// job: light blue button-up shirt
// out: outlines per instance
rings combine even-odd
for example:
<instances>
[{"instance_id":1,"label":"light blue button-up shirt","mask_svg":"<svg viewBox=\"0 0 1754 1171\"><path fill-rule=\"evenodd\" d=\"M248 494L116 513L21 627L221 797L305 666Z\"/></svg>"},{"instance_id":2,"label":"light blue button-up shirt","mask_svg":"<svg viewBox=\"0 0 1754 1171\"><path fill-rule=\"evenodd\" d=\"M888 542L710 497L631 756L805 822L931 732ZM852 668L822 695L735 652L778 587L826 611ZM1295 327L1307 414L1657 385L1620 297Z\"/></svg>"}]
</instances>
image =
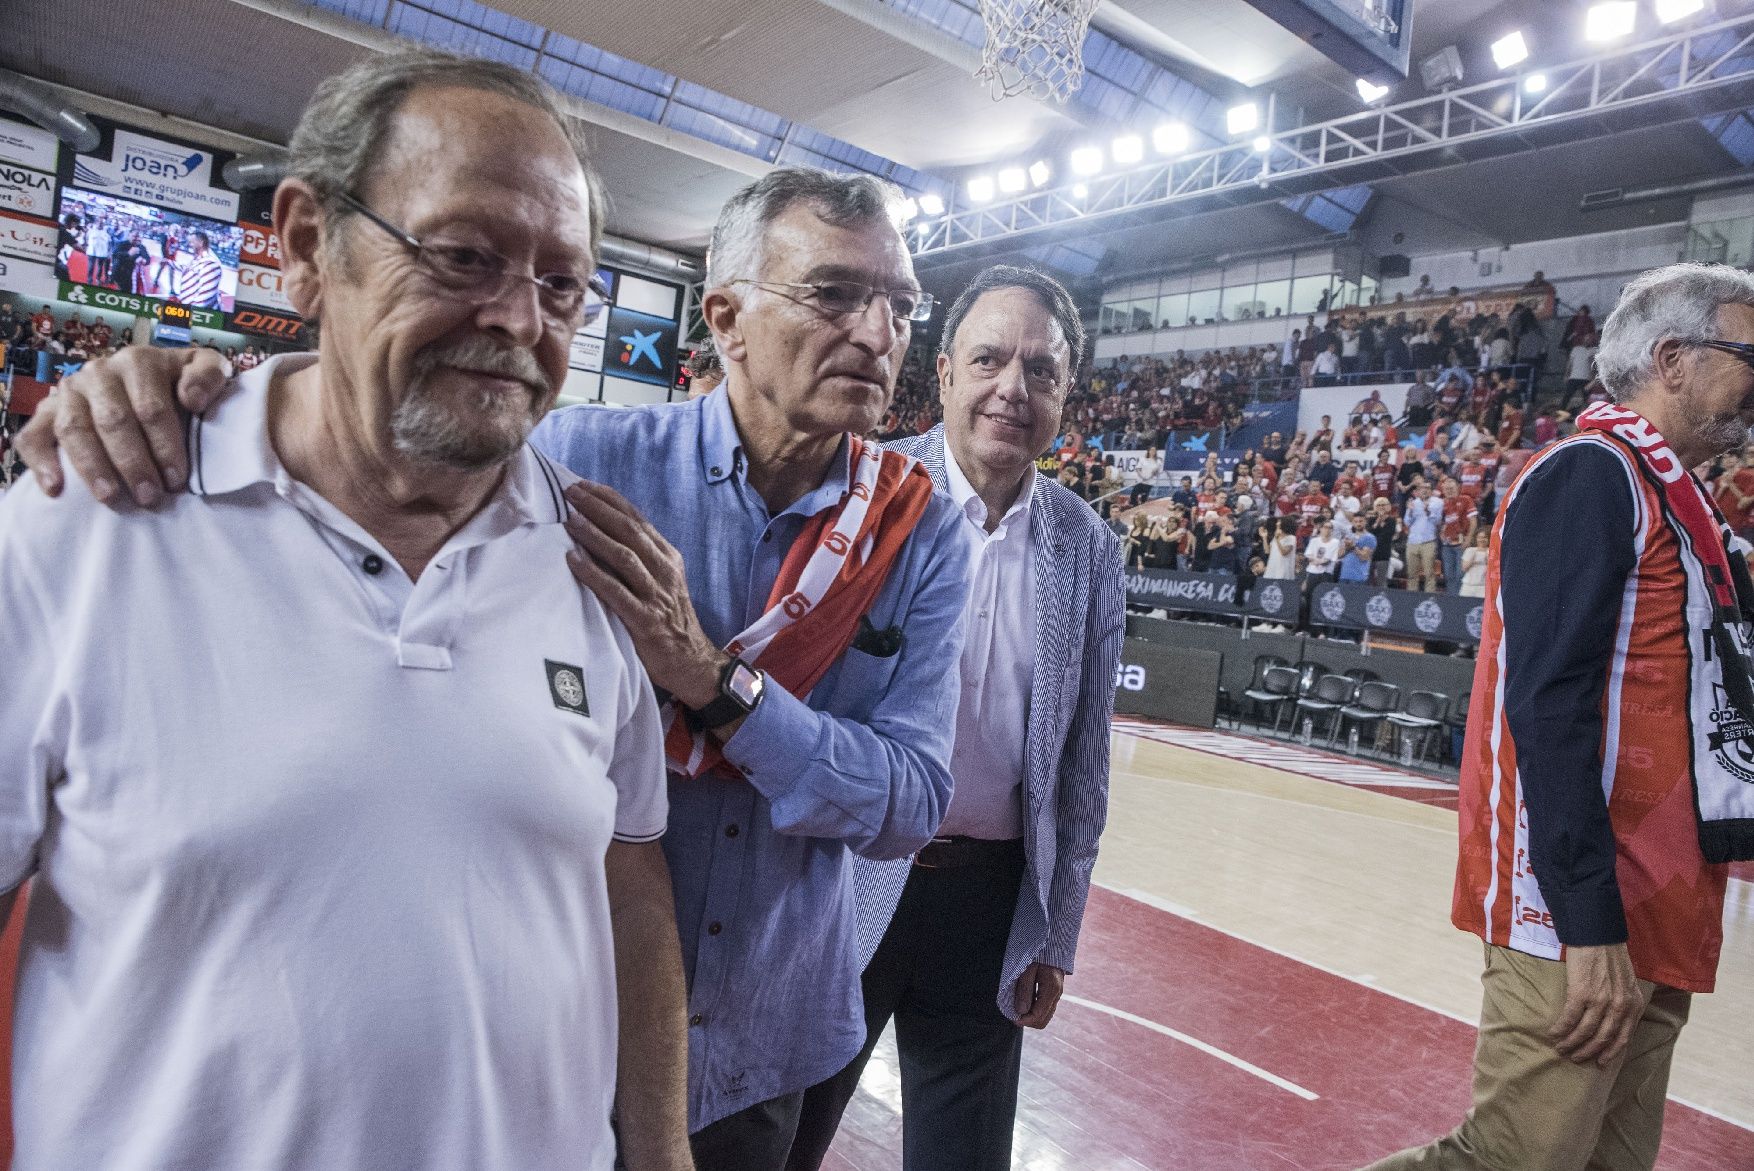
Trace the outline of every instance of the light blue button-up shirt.
<instances>
[{"instance_id":1,"label":"light blue button-up shirt","mask_svg":"<svg viewBox=\"0 0 1754 1171\"><path fill-rule=\"evenodd\" d=\"M881 860L908 856L930 839L946 811L951 790L948 766L955 724L969 552L960 516L948 498L935 495L867 615L873 627L903 631L901 650L885 657L850 648L803 701L774 686L723 749L748 780L670 778L670 825L663 841L671 872L689 994L689 1108L691 1132L758 1102L809 1087L844 1068L864 1041L850 853ZM725 389L688 403L628 409L573 407L552 412L531 438L538 449L585 478L612 486L634 504L682 554L690 597L705 633L722 647L761 614L791 543L810 516L837 503L848 488L848 446L843 442L822 485L775 516L746 479L746 462Z\"/></svg>"}]
</instances>

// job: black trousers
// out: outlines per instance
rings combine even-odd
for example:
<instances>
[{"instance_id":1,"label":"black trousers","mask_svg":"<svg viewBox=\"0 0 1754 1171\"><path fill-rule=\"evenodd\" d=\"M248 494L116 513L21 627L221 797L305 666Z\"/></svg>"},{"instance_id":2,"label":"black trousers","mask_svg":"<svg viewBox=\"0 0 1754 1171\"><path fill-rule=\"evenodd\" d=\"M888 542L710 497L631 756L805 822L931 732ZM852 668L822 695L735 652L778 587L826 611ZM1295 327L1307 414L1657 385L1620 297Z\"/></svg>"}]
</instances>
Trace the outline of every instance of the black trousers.
<instances>
[{"instance_id":1,"label":"black trousers","mask_svg":"<svg viewBox=\"0 0 1754 1171\"><path fill-rule=\"evenodd\" d=\"M805 1091L799 1091L764 1102L755 1104L717 1121L690 1135L689 1140L696 1171L782 1171L798 1122Z\"/></svg>"},{"instance_id":2,"label":"black trousers","mask_svg":"<svg viewBox=\"0 0 1754 1171\"><path fill-rule=\"evenodd\" d=\"M891 1017L895 1020L903 1103L903 1171L1009 1171L1023 1034L997 1007L1003 959L1026 863L1019 857L948 869L913 867L893 920L863 977L867 1038L863 1050L843 1072L807 1091L787 1171L818 1171L865 1066Z\"/></svg>"}]
</instances>

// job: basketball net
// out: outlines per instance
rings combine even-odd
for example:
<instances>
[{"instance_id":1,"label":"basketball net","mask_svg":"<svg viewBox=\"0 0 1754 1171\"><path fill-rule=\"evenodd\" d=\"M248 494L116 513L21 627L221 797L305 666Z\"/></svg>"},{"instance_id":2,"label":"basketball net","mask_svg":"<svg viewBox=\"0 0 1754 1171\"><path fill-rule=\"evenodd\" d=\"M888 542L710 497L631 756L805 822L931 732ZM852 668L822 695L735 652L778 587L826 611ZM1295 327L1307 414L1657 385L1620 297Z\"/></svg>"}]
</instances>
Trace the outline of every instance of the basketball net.
<instances>
[{"instance_id":1,"label":"basketball net","mask_svg":"<svg viewBox=\"0 0 1754 1171\"><path fill-rule=\"evenodd\" d=\"M975 75L990 83L994 100L1025 94L1038 99L1050 98L1063 103L1080 88L1083 78L1082 44L1099 0L980 0L986 33L981 67Z\"/></svg>"}]
</instances>

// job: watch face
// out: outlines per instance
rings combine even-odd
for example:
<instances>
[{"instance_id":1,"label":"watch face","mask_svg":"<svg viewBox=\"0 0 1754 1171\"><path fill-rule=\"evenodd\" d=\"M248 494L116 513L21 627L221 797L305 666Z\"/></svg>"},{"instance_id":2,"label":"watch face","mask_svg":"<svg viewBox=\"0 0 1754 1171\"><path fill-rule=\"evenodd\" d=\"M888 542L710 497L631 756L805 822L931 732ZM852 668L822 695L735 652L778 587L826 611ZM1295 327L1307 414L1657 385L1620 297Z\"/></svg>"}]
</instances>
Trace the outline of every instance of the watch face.
<instances>
[{"instance_id":1,"label":"watch face","mask_svg":"<svg viewBox=\"0 0 1754 1171\"><path fill-rule=\"evenodd\" d=\"M727 688L734 698L746 708L752 708L760 698L765 681L761 674L740 661L734 666L727 684Z\"/></svg>"}]
</instances>

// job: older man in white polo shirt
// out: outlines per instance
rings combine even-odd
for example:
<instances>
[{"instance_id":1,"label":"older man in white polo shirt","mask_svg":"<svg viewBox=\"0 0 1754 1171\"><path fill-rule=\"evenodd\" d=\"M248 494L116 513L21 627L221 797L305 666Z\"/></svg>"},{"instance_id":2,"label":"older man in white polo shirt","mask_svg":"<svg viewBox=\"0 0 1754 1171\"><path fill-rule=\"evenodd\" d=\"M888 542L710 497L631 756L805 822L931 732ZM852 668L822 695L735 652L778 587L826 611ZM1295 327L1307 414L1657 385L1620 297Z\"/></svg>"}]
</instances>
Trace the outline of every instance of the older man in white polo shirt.
<instances>
[{"instance_id":1,"label":"older man in white polo shirt","mask_svg":"<svg viewBox=\"0 0 1754 1171\"><path fill-rule=\"evenodd\" d=\"M301 313L323 324L319 355L279 358L244 375L222 404L190 422L192 490L151 515L118 516L77 486L56 506L29 479L0 504L0 635L10 684L0 711L0 886L33 879L18 981L13 1086L17 1168L599 1170L685 1167L683 978L661 836L667 813L657 707L626 630L568 572L563 473L523 443L558 392L574 330L602 305L591 289L604 209L567 120L542 84L511 68L419 53L376 58L324 84L300 125L274 209L288 293Z\"/></svg>"}]
</instances>

